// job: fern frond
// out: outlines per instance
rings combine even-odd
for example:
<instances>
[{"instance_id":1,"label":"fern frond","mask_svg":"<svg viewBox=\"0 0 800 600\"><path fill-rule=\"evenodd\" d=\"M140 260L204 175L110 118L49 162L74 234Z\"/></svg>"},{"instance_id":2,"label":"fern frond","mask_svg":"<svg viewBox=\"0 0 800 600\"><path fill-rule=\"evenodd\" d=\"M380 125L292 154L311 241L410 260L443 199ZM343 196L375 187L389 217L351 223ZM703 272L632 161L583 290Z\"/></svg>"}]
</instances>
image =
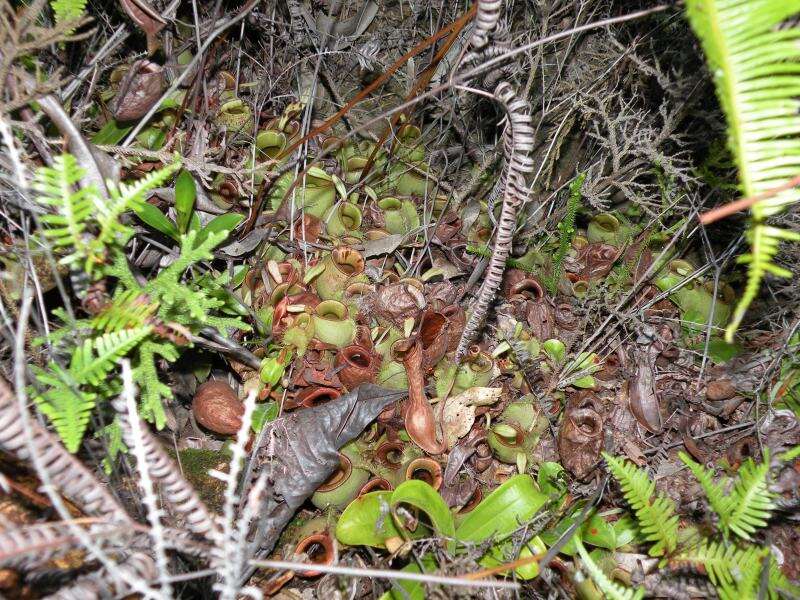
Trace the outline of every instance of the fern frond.
<instances>
[{"instance_id":1,"label":"fern frond","mask_svg":"<svg viewBox=\"0 0 800 600\"><path fill-rule=\"evenodd\" d=\"M721 600L741 600L744 598L758 598L758 590L761 578L761 571L764 567L763 560L769 552L769 548L757 548L753 547L754 552L748 554L747 559L737 565L737 572L736 582L733 584L723 582L717 586L717 592Z\"/></svg>"},{"instance_id":2,"label":"fern frond","mask_svg":"<svg viewBox=\"0 0 800 600\"><path fill-rule=\"evenodd\" d=\"M97 331L111 332L129 328L134 328L146 326L150 317L157 311L159 305L148 298L138 290L126 290L116 296L110 305L97 315L92 321L92 328Z\"/></svg>"},{"instance_id":3,"label":"fern frond","mask_svg":"<svg viewBox=\"0 0 800 600\"><path fill-rule=\"evenodd\" d=\"M712 508L720 518L720 526L725 534L732 532L747 540L757 528L765 526L775 506L772 496L768 490L767 479L769 471L769 463L768 454L760 465L756 465L752 459L748 459L741 468L732 490L727 495L722 485L713 482L713 474L702 466L696 463L684 453L679 453L680 458L690 469L700 482Z\"/></svg>"},{"instance_id":4,"label":"fern frond","mask_svg":"<svg viewBox=\"0 0 800 600\"><path fill-rule=\"evenodd\" d=\"M731 497L726 495L725 491L722 485L714 482L712 472L693 460L689 455L684 452L680 452L679 457L687 466L691 470L702 486L711 507L720 519L721 527L727 532L730 519L734 509L731 503Z\"/></svg>"},{"instance_id":5,"label":"fern frond","mask_svg":"<svg viewBox=\"0 0 800 600\"><path fill-rule=\"evenodd\" d=\"M777 562L774 555L770 555L770 562L768 567L769 571L769 576L768 595L771 600L778 598L796 598L800 597L800 586L790 581L788 577L784 574Z\"/></svg>"},{"instance_id":6,"label":"fern frond","mask_svg":"<svg viewBox=\"0 0 800 600\"><path fill-rule=\"evenodd\" d=\"M644 470L639 469L629 461L616 458L607 454L603 453L609 469L620 484L626 500L631 506L636 516L640 528L646 539L655 544L650 549L650 556L658 556L674 551L677 546L678 534L678 517L675 513L675 507L671 500L662 495L655 495L655 485Z\"/></svg>"},{"instance_id":7,"label":"fern frond","mask_svg":"<svg viewBox=\"0 0 800 600\"><path fill-rule=\"evenodd\" d=\"M581 558L582 565L589 575L599 590L603 593L605 597L611 600L640 600L644 598L645 590L642 588L627 588L609 579L598 565L594 561L586 550L578 536L575 536L574 541Z\"/></svg>"},{"instance_id":8,"label":"fern frond","mask_svg":"<svg viewBox=\"0 0 800 600\"><path fill-rule=\"evenodd\" d=\"M216 233L210 233L197 244L197 231L189 231L181 237L181 248L179 257L171 264L160 272L157 279L175 281L179 281L182 274L192 265L199 262L213 258L212 250L224 240L229 235L227 231Z\"/></svg>"},{"instance_id":9,"label":"fern frond","mask_svg":"<svg viewBox=\"0 0 800 600\"><path fill-rule=\"evenodd\" d=\"M737 579L742 573L754 568L758 570L760 548L753 546L742 548L732 544L703 539L697 546L684 550L674 559L669 562L673 568L688 567L696 572L707 575L712 584L718 587L727 586L734 586Z\"/></svg>"},{"instance_id":10,"label":"fern frond","mask_svg":"<svg viewBox=\"0 0 800 600\"><path fill-rule=\"evenodd\" d=\"M144 290L149 297L156 299L162 304L158 314L165 322L175 322L185 325L207 324L209 313L224 305L224 301L211 297L203 291L182 281L184 273L190 266L198 262L212 258L212 250L227 237L227 232L212 233L195 246L196 232L191 231L181 237L181 249L179 257L171 264L145 285Z\"/></svg>"},{"instance_id":11,"label":"fern frond","mask_svg":"<svg viewBox=\"0 0 800 600\"><path fill-rule=\"evenodd\" d=\"M116 366L117 362L148 335L153 331L150 325L133 329L129 329L107 333L97 338L84 340L83 345L77 347L73 353L69 371L73 380L79 384L99 385L103 382L107 374Z\"/></svg>"},{"instance_id":12,"label":"fern frond","mask_svg":"<svg viewBox=\"0 0 800 600\"><path fill-rule=\"evenodd\" d=\"M52 167L41 167L36 171L33 188L38 193L37 202L55 210L55 214L43 215L41 220L46 226L43 234L58 248L67 249L68 254L59 261L63 264L69 264L88 259L91 253L89 243L91 239L86 230L91 218L99 203L96 190L92 187L76 187L85 174L85 170L79 167L75 158L69 154L54 157Z\"/></svg>"},{"instance_id":13,"label":"fern frond","mask_svg":"<svg viewBox=\"0 0 800 600\"><path fill-rule=\"evenodd\" d=\"M53 434L40 425L37 419L28 419L26 425L21 417L18 399L6 381L0 376L0 449L23 461L31 461L34 456L42 457L44 469L57 489L81 508L86 515L99 517L102 521L111 523L132 524L132 520L125 510L109 491L83 463L66 451Z\"/></svg>"},{"instance_id":14,"label":"fern frond","mask_svg":"<svg viewBox=\"0 0 800 600\"><path fill-rule=\"evenodd\" d=\"M800 86L799 49L800 27L779 27L784 21L800 12L798 1L770 0L687 0L687 16L702 45L716 84L717 95L728 122L728 144L736 160L743 193L748 197L768 192L796 175L800 169L800 102L797 97ZM789 273L773 263L780 240L800 241L800 234L765 225L766 220L800 199L800 191L793 187L756 202L751 209L752 221L748 233L751 251L740 260L749 266L747 284L726 332L726 339L730 342L748 307L755 298L766 273L787 277Z\"/></svg>"},{"instance_id":15,"label":"fern frond","mask_svg":"<svg viewBox=\"0 0 800 600\"><path fill-rule=\"evenodd\" d=\"M126 453L128 449L122 438L122 432L118 416L112 422L105 426L95 433L95 438L101 437L105 438L105 456L103 457L102 464L104 470L107 475L111 475L116 460L120 453Z\"/></svg>"},{"instance_id":16,"label":"fern frond","mask_svg":"<svg viewBox=\"0 0 800 600\"><path fill-rule=\"evenodd\" d=\"M69 21L77 20L84 15L87 2L87 0L51 0L50 4L57 24L60 24Z\"/></svg>"},{"instance_id":17,"label":"fern frond","mask_svg":"<svg viewBox=\"0 0 800 600\"><path fill-rule=\"evenodd\" d=\"M769 473L769 454L766 450L763 462L758 465L750 458L742 465L730 496L733 509L728 523L729 529L744 539L750 539L750 535L757 529L766 525L776 505L772 494L769 490L767 480Z\"/></svg>"},{"instance_id":18,"label":"fern frond","mask_svg":"<svg viewBox=\"0 0 800 600\"><path fill-rule=\"evenodd\" d=\"M563 273L563 263L570 248L575 232L574 224L577 212L581 202L581 190L586 177L586 173L581 173L570 183L566 213L562 220L557 226L559 233L559 245L553 260L552 274L545 278L546 287L554 297L557 292L557 287Z\"/></svg>"},{"instance_id":19,"label":"fern frond","mask_svg":"<svg viewBox=\"0 0 800 600\"><path fill-rule=\"evenodd\" d=\"M52 424L68 451L72 453L76 452L79 448L89 423L91 411L95 406L97 394L80 389L77 383L69 372L54 363L47 371L32 366L35 377L44 390L41 394L33 397L41 413L45 415Z\"/></svg>"},{"instance_id":20,"label":"fern frond","mask_svg":"<svg viewBox=\"0 0 800 600\"><path fill-rule=\"evenodd\" d=\"M158 373L155 362L158 355L169 362L173 362L178 359L179 355L177 350L171 342L163 342L147 339L138 346L138 354L134 362L134 376L140 390L140 411L142 418L154 423L158 429L162 429L166 422L162 399L170 400L173 396L171 389L159 380Z\"/></svg>"}]
</instances>

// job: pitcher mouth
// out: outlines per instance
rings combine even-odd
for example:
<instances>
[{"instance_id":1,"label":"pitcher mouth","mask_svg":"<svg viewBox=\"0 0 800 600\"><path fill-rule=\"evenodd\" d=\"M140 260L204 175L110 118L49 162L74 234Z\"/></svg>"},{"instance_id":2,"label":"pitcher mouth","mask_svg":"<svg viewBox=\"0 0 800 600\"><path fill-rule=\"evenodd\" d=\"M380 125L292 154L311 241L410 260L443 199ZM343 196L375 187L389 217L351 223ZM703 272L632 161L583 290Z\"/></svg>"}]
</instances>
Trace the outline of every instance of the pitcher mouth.
<instances>
[{"instance_id":1,"label":"pitcher mouth","mask_svg":"<svg viewBox=\"0 0 800 600\"><path fill-rule=\"evenodd\" d=\"M329 565L333 564L335 557L335 553L333 541L328 533L316 533L308 536L299 541L295 549L295 555L300 555L305 554L311 563L322 565ZM299 575L310 578L319 576L322 572L320 571L309 570L299 572Z\"/></svg>"},{"instance_id":2,"label":"pitcher mouth","mask_svg":"<svg viewBox=\"0 0 800 600\"><path fill-rule=\"evenodd\" d=\"M331 256L334 264L339 271L350 277L363 273L365 265L364 259L360 252L350 247L337 247L332 251Z\"/></svg>"},{"instance_id":3,"label":"pitcher mouth","mask_svg":"<svg viewBox=\"0 0 800 600\"><path fill-rule=\"evenodd\" d=\"M342 349L342 356L347 365L362 369L370 368L373 364L373 359L369 352L365 348L358 346L350 346Z\"/></svg>"},{"instance_id":4,"label":"pitcher mouth","mask_svg":"<svg viewBox=\"0 0 800 600\"><path fill-rule=\"evenodd\" d=\"M386 479L381 477L375 477L362 486L358 493L359 497L371 492L378 491L392 491L394 488L390 482Z\"/></svg>"},{"instance_id":5,"label":"pitcher mouth","mask_svg":"<svg viewBox=\"0 0 800 600\"><path fill-rule=\"evenodd\" d=\"M339 453L339 459L340 463L337 469L321 486L317 488L316 492L328 492L336 489L341 486L344 482L348 480L352 472L352 462L344 453Z\"/></svg>"},{"instance_id":6,"label":"pitcher mouth","mask_svg":"<svg viewBox=\"0 0 800 600\"><path fill-rule=\"evenodd\" d=\"M378 461L383 465L392 469L396 469L400 467L402 463L402 457L405 446L402 442L384 442L376 449L375 454Z\"/></svg>"},{"instance_id":7,"label":"pitcher mouth","mask_svg":"<svg viewBox=\"0 0 800 600\"><path fill-rule=\"evenodd\" d=\"M540 283L535 278L525 278L514 285L511 289L511 295L522 294L529 293L536 301L544 297L544 291Z\"/></svg>"},{"instance_id":8,"label":"pitcher mouth","mask_svg":"<svg viewBox=\"0 0 800 600\"><path fill-rule=\"evenodd\" d=\"M523 447L524 439L524 434L520 427L515 424L509 423L502 424L513 429L515 432L514 436L503 435L495 431L493 432L495 435L498 442L502 445L509 448L518 449Z\"/></svg>"},{"instance_id":9,"label":"pitcher mouth","mask_svg":"<svg viewBox=\"0 0 800 600\"><path fill-rule=\"evenodd\" d=\"M333 300L326 300L317 305L316 310L316 316L319 318L334 322L344 320L347 315L347 309L345 305L340 302Z\"/></svg>"},{"instance_id":10,"label":"pitcher mouth","mask_svg":"<svg viewBox=\"0 0 800 600\"><path fill-rule=\"evenodd\" d=\"M423 457L412 461L407 465L405 476L407 480L416 479L423 481L427 483L437 490L441 487L443 480L442 469L440 464L436 461L432 459Z\"/></svg>"}]
</instances>

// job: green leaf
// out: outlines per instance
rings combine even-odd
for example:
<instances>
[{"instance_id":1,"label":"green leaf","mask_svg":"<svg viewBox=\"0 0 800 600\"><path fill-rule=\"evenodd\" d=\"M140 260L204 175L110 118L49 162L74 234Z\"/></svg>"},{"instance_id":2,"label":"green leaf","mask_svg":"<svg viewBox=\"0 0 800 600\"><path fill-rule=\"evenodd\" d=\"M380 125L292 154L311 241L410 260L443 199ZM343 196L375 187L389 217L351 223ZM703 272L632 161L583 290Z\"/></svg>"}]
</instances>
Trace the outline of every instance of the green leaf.
<instances>
[{"instance_id":1,"label":"green leaf","mask_svg":"<svg viewBox=\"0 0 800 600\"><path fill-rule=\"evenodd\" d=\"M197 235L196 246L200 246L207 238L211 234L226 233L225 237L220 238L218 243L222 242L230 231L231 231L243 220L244 216L236 213L228 213L216 217L209 222Z\"/></svg>"},{"instance_id":2,"label":"green leaf","mask_svg":"<svg viewBox=\"0 0 800 600\"><path fill-rule=\"evenodd\" d=\"M92 143L99 145L117 145L128 134L133 127L133 125L120 126L115 119L110 119L91 139Z\"/></svg>"},{"instance_id":3,"label":"green leaf","mask_svg":"<svg viewBox=\"0 0 800 600\"><path fill-rule=\"evenodd\" d=\"M400 527L404 526L403 517L396 509L402 504L410 505L422 511L429 517L431 525L438 534L452 539L455 533L453 517L449 508L437 491L426 482L414 479L410 479L399 485L392 493L390 500L395 521ZM453 542L449 542L450 547L453 548Z\"/></svg>"},{"instance_id":4,"label":"green leaf","mask_svg":"<svg viewBox=\"0 0 800 600\"><path fill-rule=\"evenodd\" d=\"M581 528L581 538L585 543L610 550L615 550L632 542L637 537L637 530L634 523L629 517L625 516L613 522L607 521L604 515L595 512Z\"/></svg>"},{"instance_id":5,"label":"green leaf","mask_svg":"<svg viewBox=\"0 0 800 600\"><path fill-rule=\"evenodd\" d=\"M459 541L481 542L493 537L498 541L502 540L534 516L547 501L547 497L539 491L532 477L528 475L516 475L505 482L482 501L476 508L469 512L457 528L455 534Z\"/></svg>"},{"instance_id":6,"label":"green leaf","mask_svg":"<svg viewBox=\"0 0 800 600\"><path fill-rule=\"evenodd\" d=\"M278 404L275 402L268 402L261 404L257 404L253 412L251 426L254 433L259 433L265 424L276 419L278 415Z\"/></svg>"},{"instance_id":7,"label":"green leaf","mask_svg":"<svg viewBox=\"0 0 800 600\"><path fill-rule=\"evenodd\" d=\"M575 523L578 514L583 506L583 503L577 503L571 513L559 521L556 525L545 530L540 536L545 544L550 545L555 544L568 529ZM574 541L580 537L577 530L566 543L562 547L560 553L570 556L575 555L577 551Z\"/></svg>"},{"instance_id":8,"label":"green leaf","mask_svg":"<svg viewBox=\"0 0 800 600\"><path fill-rule=\"evenodd\" d=\"M566 473L563 467L560 463L547 461L540 464L537 476L537 482L541 492L549 497L556 495L561 495L566 492L567 486Z\"/></svg>"},{"instance_id":9,"label":"green leaf","mask_svg":"<svg viewBox=\"0 0 800 600\"><path fill-rule=\"evenodd\" d=\"M188 231L199 232L202 228L202 224L199 217L197 212L193 210L188 227Z\"/></svg>"},{"instance_id":10,"label":"green leaf","mask_svg":"<svg viewBox=\"0 0 800 600\"><path fill-rule=\"evenodd\" d=\"M584 389L593 389L596 385L596 381L594 377L590 375L585 375L573 381L572 384L573 386Z\"/></svg>"},{"instance_id":11,"label":"green leaf","mask_svg":"<svg viewBox=\"0 0 800 600\"><path fill-rule=\"evenodd\" d=\"M155 206L146 202L133 206L134 211L141 220L156 230L168 236L176 241L180 241L180 234L175 224Z\"/></svg>"},{"instance_id":12,"label":"green leaf","mask_svg":"<svg viewBox=\"0 0 800 600\"><path fill-rule=\"evenodd\" d=\"M725 363L733 358L742 352L742 347L736 344L729 343L720 338L713 337L709 340L708 347L708 355L712 361L718 364ZM691 346L691 349L701 353L705 351L706 346L704 339L698 343Z\"/></svg>"},{"instance_id":13,"label":"green leaf","mask_svg":"<svg viewBox=\"0 0 800 600\"><path fill-rule=\"evenodd\" d=\"M577 550L580 555L583 567L589 574L595 584L605 596L610 600L640 600L644 598L645 591L644 588L627 588L609 579L600 567L596 564L580 541L580 539L575 540Z\"/></svg>"},{"instance_id":14,"label":"green leaf","mask_svg":"<svg viewBox=\"0 0 800 600\"><path fill-rule=\"evenodd\" d=\"M595 546L613 550L617 548L616 533L612 525L604 520L596 511L583 525L581 529L581 539L586 543Z\"/></svg>"},{"instance_id":15,"label":"green leaf","mask_svg":"<svg viewBox=\"0 0 800 600\"><path fill-rule=\"evenodd\" d=\"M426 590L423 584L417 581L405 580L392 580L393 589L380 596L380 600L426 600ZM420 560L426 572L432 572L436 570L436 564L433 556L429 553L422 556ZM410 573L420 573L424 572L416 562L412 562L400 569L400 571Z\"/></svg>"},{"instance_id":16,"label":"green leaf","mask_svg":"<svg viewBox=\"0 0 800 600\"><path fill-rule=\"evenodd\" d=\"M546 553L547 547L539 536L532 539L525 544L519 554L519 560ZM529 580L537 577L540 571L538 562L530 562L529 564L520 566L515 569L517 576L524 580Z\"/></svg>"},{"instance_id":17,"label":"green leaf","mask_svg":"<svg viewBox=\"0 0 800 600\"><path fill-rule=\"evenodd\" d=\"M189 171L182 170L176 179L175 190L175 201L177 228L180 233L186 233L192 215L196 198L196 187L195 180Z\"/></svg>"},{"instance_id":18,"label":"green leaf","mask_svg":"<svg viewBox=\"0 0 800 600\"><path fill-rule=\"evenodd\" d=\"M353 500L346 508L339 518L336 528L336 536L339 542L352 546L363 545L380 548L385 548L385 541L390 538L400 537L400 533L396 528L390 513L390 502L392 491L377 491L368 493Z\"/></svg>"},{"instance_id":19,"label":"green leaf","mask_svg":"<svg viewBox=\"0 0 800 600\"><path fill-rule=\"evenodd\" d=\"M136 139L139 144L149 150L158 150L162 148L166 140L166 131L160 127L154 126L145 128L141 133L137 135Z\"/></svg>"},{"instance_id":20,"label":"green leaf","mask_svg":"<svg viewBox=\"0 0 800 600\"><path fill-rule=\"evenodd\" d=\"M331 177L338 194L343 201L347 201L347 195L346 188L344 182L335 175L332 175Z\"/></svg>"},{"instance_id":21,"label":"green leaf","mask_svg":"<svg viewBox=\"0 0 800 600\"><path fill-rule=\"evenodd\" d=\"M262 382L270 387L275 387L280 381L286 366L274 357L268 357L262 360L260 374L260 378Z\"/></svg>"},{"instance_id":22,"label":"green leaf","mask_svg":"<svg viewBox=\"0 0 800 600\"><path fill-rule=\"evenodd\" d=\"M564 343L557 339L548 339L542 345L542 349L555 364L561 364L565 361L566 349Z\"/></svg>"}]
</instances>

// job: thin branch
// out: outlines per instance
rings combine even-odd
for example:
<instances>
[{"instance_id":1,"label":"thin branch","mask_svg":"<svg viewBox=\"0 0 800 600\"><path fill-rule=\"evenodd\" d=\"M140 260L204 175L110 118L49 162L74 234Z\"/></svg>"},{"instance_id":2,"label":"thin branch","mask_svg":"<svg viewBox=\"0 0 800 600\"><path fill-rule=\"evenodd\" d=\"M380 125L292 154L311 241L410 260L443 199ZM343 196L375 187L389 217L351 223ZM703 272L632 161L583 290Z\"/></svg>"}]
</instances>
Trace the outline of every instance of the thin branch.
<instances>
[{"instance_id":1,"label":"thin branch","mask_svg":"<svg viewBox=\"0 0 800 600\"><path fill-rule=\"evenodd\" d=\"M382 579L415 581L425 583L477 588L490 588L512 590L520 590L520 585L516 582L493 580L473 580L462 577L433 575L393 570L385 570L350 567L338 565L323 565L315 563L307 563L288 561L254 560L249 563L256 567L280 570L307 571L311 569L325 573L329 573L355 577L362 577Z\"/></svg>"},{"instance_id":2,"label":"thin branch","mask_svg":"<svg viewBox=\"0 0 800 600\"><path fill-rule=\"evenodd\" d=\"M783 191L790 189L800 184L800 174L782 184L764 192L728 203L701 214L698 219L702 225L708 225L733 214L751 207L758 202L772 197Z\"/></svg>"}]
</instances>

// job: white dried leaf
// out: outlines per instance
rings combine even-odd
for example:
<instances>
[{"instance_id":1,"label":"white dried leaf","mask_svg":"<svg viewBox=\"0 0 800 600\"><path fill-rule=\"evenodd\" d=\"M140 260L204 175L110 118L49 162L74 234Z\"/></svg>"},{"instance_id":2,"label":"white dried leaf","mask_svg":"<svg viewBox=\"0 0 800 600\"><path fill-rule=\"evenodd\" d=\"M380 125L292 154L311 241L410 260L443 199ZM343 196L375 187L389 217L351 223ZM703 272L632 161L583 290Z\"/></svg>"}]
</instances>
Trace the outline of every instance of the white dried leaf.
<instances>
[{"instance_id":1,"label":"white dried leaf","mask_svg":"<svg viewBox=\"0 0 800 600\"><path fill-rule=\"evenodd\" d=\"M499 398L501 394L501 388L473 387L456 396L446 399L444 406L435 412L440 419L440 424L447 448L452 449L460 438L469 433L474 426L476 407L494 404Z\"/></svg>"}]
</instances>

